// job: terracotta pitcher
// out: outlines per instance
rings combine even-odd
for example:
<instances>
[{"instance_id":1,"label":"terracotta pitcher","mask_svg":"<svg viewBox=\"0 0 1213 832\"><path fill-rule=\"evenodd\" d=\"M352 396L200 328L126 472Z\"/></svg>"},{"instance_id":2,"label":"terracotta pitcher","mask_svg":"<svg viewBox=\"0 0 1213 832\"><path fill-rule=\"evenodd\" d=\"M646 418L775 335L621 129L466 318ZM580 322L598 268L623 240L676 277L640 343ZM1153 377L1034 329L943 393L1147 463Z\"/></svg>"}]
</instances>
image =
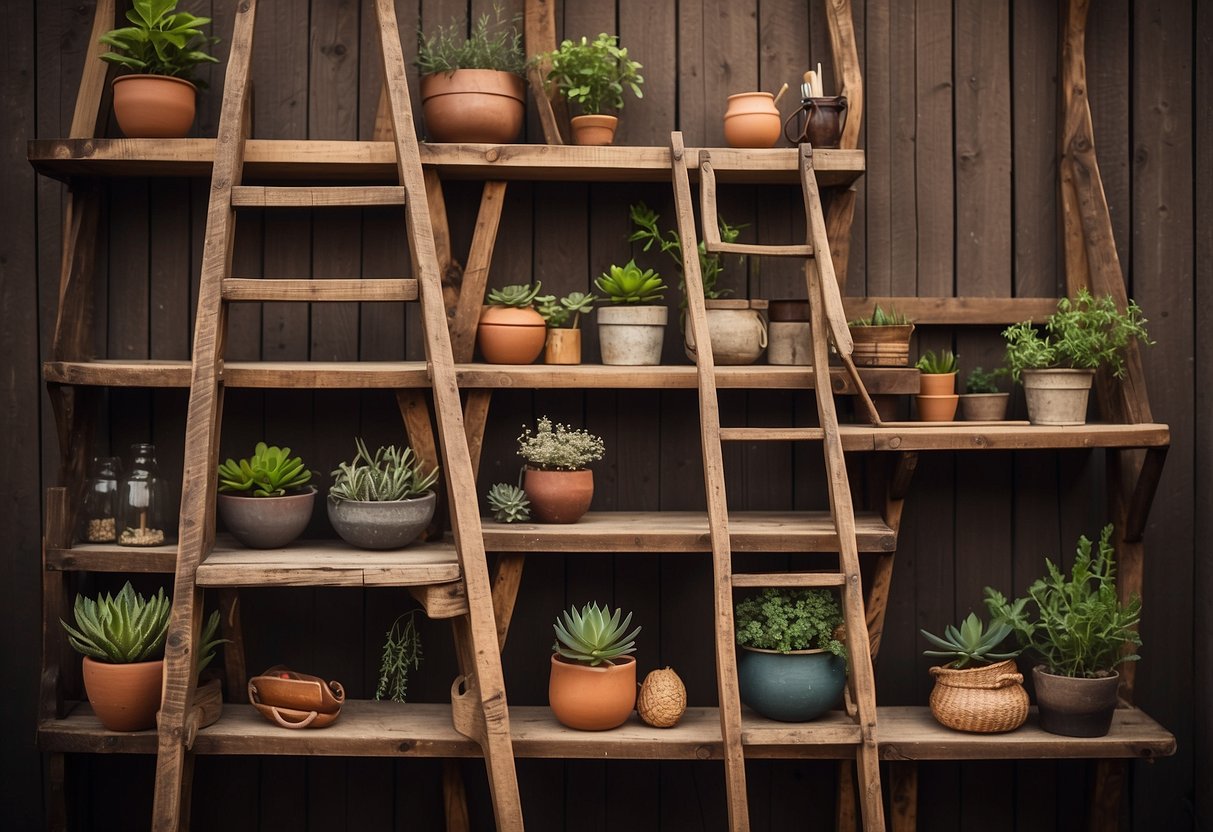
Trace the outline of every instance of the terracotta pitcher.
<instances>
[{"instance_id":1,"label":"terracotta pitcher","mask_svg":"<svg viewBox=\"0 0 1213 832\"><path fill-rule=\"evenodd\" d=\"M846 121L847 101L845 96L803 98L801 107L784 122L784 136L794 144L809 142L813 147L826 148L838 148L842 131ZM799 131L796 135L789 132L794 124L799 124ZM796 121L802 113L806 116L802 121Z\"/></svg>"}]
</instances>

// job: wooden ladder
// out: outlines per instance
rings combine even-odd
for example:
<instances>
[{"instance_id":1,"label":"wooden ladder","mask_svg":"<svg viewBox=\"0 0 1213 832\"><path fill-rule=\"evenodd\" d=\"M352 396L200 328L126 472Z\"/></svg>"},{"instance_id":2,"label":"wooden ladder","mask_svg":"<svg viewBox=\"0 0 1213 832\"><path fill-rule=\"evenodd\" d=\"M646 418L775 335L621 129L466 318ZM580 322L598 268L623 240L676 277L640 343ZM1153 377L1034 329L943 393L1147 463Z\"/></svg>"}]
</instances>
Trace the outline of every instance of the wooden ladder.
<instances>
[{"instance_id":1,"label":"wooden ladder","mask_svg":"<svg viewBox=\"0 0 1213 832\"><path fill-rule=\"evenodd\" d=\"M400 186L383 187L249 187L241 184L249 108L249 73L257 0L244 0L238 10L227 71L214 160L196 322L186 434L180 540L177 554L174 600L165 652L165 684L160 720L153 828L163 831L188 827L193 731L189 718L196 687L194 659L202 613L202 592L197 573L213 550L216 471L224 390L222 372L228 303L243 301L420 301L426 354L429 367L462 594L466 597L466 609L452 621L462 675L452 688L452 713L456 728L479 743L485 757L498 829L519 830L523 827L500 658L472 467L464 428L437 261L393 0L375 0L390 117L395 140ZM414 279L354 280L256 280L231 276L236 208L403 205ZM405 559L393 572L395 585L406 585L416 595L434 580L420 573L412 580ZM277 583L271 569L262 576L239 584ZM325 740L321 731L312 745L322 751Z\"/></svg>"},{"instance_id":2,"label":"wooden ladder","mask_svg":"<svg viewBox=\"0 0 1213 832\"><path fill-rule=\"evenodd\" d=\"M852 347L831 258L810 146L800 146L800 176L806 212L807 243L793 246L767 246L724 243L718 233L714 174L708 152L700 150L696 161L689 158L679 131L671 136L671 161L679 237L686 255L683 259L689 325L697 356L701 441L714 572L715 632L719 705L731 830L749 829L741 717L736 661L733 608L733 589L745 587L835 587L841 592L849 656L847 711L856 724L855 754L864 828L870 832L885 829L876 734L876 706L872 660L864 609L853 507L830 378L827 333L876 425L880 421L851 360ZM722 428L699 262L689 172L692 163L698 169L705 246L709 252L801 257L806 261L818 427L774 428ZM733 573L721 440L742 441L821 441L823 445L832 520L836 531L839 559L837 572ZM812 743L811 722L803 741Z\"/></svg>"}]
</instances>

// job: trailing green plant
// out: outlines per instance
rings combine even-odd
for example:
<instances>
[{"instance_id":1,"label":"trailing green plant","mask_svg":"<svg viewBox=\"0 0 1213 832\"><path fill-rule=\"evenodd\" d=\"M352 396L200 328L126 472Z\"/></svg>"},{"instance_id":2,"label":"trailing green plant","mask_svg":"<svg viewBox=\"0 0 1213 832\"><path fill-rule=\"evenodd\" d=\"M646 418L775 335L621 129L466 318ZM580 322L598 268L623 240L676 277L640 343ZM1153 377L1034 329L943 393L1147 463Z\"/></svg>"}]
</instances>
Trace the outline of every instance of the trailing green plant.
<instances>
[{"instance_id":1,"label":"trailing green plant","mask_svg":"<svg viewBox=\"0 0 1213 832\"><path fill-rule=\"evenodd\" d=\"M530 503L525 491L516 485L508 483L497 483L490 488L487 498L495 520L502 523L525 522L531 518Z\"/></svg>"},{"instance_id":2,"label":"trailing green plant","mask_svg":"<svg viewBox=\"0 0 1213 832\"><path fill-rule=\"evenodd\" d=\"M630 216L635 229L628 238L630 242L641 242L646 253L655 244L673 259L681 272L683 268L683 255L680 239L673 229L663 233L658 224L660 216L643 202L629 206ZM707 253L706 242L701 241L697 248L705 299L718 299L730 294L731 290L716 288L717 282L724 269L724 264L720 255ZM717 217L721 241L727 243L735 242L744 226L730 226L723 218ZM685 308L685 274L680 281L679 288L684 297L682 304ZM745 257L738 257L738 263L745 263Z\"/></svg>"},{"instance_id":3,"label":"trailing green plant","mask_svg":"<svg viewBox=\"0 0 1213 832\"><path fill-rule=\"evenodd\" d=\"M918 360L915 365L923 374L951 374L957 372L957 356L950 350L941 350L938 357L933 350L927 350Z\"/></svg>"},{"instance_id":4,"label":"trailing green plant","mask_svg":"<svg viewBox=\"0 0 1213 832\"><path fill-rule=\"evenodd\" d=\"M603 439L584 430L574 430L564 424L554 424L547 416L539 418L534 434L528 426L518 438L519 446L518 454L532 467L542 470L582 470L594 461L602 459L605 449Z\"/></svg>"},{"instance_id":5,"label":"trailing green plant","mask_svg":"<svg viewBox=\"0 0 1213 832\"><path fill-rule=\"evenodd\" d=\"M398 702L405 702L409 672L418 669L422 659L422 648L420 636L414 621L416 610L398 616L387 632L382 650L379 674L374 700L379 701L385 698Z\"/></svg>"},{"instance_id":6,"label":"trailing green plant","mask_svg":"<svg viewBox=\"0 0 1213 832\"><path fill-rule=\"evenodd\" d=\"M612 664L614 659L635 652L635 639L641 630L639 626L630 633L626 632L632 618L630 611L624 618L622 609L611 611L608 605L599 606L595 602L584 605L579 612L575 605L557 617L554 628L557 637L552 649L563 658L592 666Z\"/></svg>"},{"instance_id":7,"label":"trailing green plant","mask_svg":"<svg viewBox=\"0 0 1213 832\"><path fill-rule=\"evenodd\" d=\"M1000 367L988 372L979 366L972 369L966 379L965 388L967 394L990 394L1000 392L995 380L1008 374L1006 368Z\"/></svg>"},{"instance_id":8,"label":"trailing green plant","mask_svg":"<svg viewBox=\"0 0 1213 832\"><path fill-rule=\"evenodd\" d=\"M939 649L924 651L924 655L949 659L948 668L962 669L971 665L986 665L1018 656L1022 649L1006 652L994 652L1012 632L1011 626L1004 621L992 622L988 630L984 622L972 611L959 628L949 624L945 629L944 636L940 637L920 629L922 635Z\"/></svg>"},{"instance_id":9,"label":"trailing green plant","mask_svg":"<svg viewBox=\"0 0 1213 832\"><path fill-rule=\"evenodd\" d=\"M1021 645L1037 654L1051 674L1078 677L1105 677L1121 663L1140 659L1137 653L1126 653L1126 647L1138 648L1142 643L1137 628L1140 618L1141 601L1136 595L1123 605L1118 596L1115 579L1114 547L1110 543L1113 527L1110 523L1102 530L1096 555L1092 555L1092 542L1084 536L1079 537L1076 557L1068 578L1051 560L1046 559L1047 575L1034 582L1029 588L1027 596L1011 602L991 587L985 587L985 602L995 624L1007 624L1016 635Z\"/></svg>"},{"instance_id":10,"label":"trailing green plant","mask_svg":"<svg viewBox=\"0 0 1213 832\"><path fill-rule=\"evenodd\" d=\"M156 594L146 599L127 581L117 595L104 594L95 600L78 594L73 607L75 627L60 619L72 647L84 655L105 663L120 664L150 661L161 657L167 631L171 609L171 600L165 596L163 588L158 589Z\"/></svg>"},{"instance_id":11,"label":"trailing green plant","mask_svg":"<svg viewBox=\"0 0 1213 832\"><path fill-rule=\"evenodd\" d=\"M652 269L641 270L633 259L623 266L612 265L607 272L596 278L595 285L614 304L643 304L658 303L664 299L664 291L669 288L662 282L661 276Z\"/></svg>"},{"instance_id":12,"label":"trailing green plant","mask_svg":"<svg viewBox=\"0 0 1213 832\"><path fill-rule=\"evenodd\" d=\"M497 306L519 308L526 308L532 306L539 294L542 283L537 281L533 284L513 284L489 291L487 301L490 305Z\"/></svg>"},{"instance_id":13,"label":"trailing green plant","mask_svg":"<svg viewBox=\"0 0 1213 832\"><path fill-rule=\"evenodd\" d=\"M594 303L600 300L596 295L579 292L573 292L559 300L555 295L536 296L535 300L537 304L536 309L545 320L548 326L554 328L561 327L571 319L570 329L578 329L579 317L592 311Z\"/></svg>"},{"instance_id":14,"label":"trailing green plant","mask_svg":"<svg viewBox=\"0 0 1213 832\"><path fill-rule=\"evenodd\" d=\"M641 87L644 81L638 70L643 66L630 58L626 48L618 46L618 37L601 32L592 42L583 36L579 41L563 40L558 49L548 54L551 65L547 78L570 102L578 104L584 114L598 114L614 112L624 108L624 89L630 90L638 100L643 98Z\"/></svg>"},{"instance_id":15,"label":"trailing green plant","mask_svg":"<svg viewBox=\"0 0 1213 832\"><path fill-rule=\"evenodd\" d=\"M911 321L893 307L886 313L879 304L875 304L872 316L858 318L848 322L848 326L859 327L902 326L909 325Z\"/></svg>"},{"instance_id":16,"label":"trailing green plant","mask_svg":"<svg viewBox=\"0 0 1213 832\"><path fill-rule=\"evenodd\" d=\"M230 639L216 638L220 623L220 613L216 609L209 617L200 635L199 646L195 652L198 657L195 672L200 673L214 660L215 652L220 644L230 643Z\"/></svg>"},{"instance_id":17,"label":"trailing green plant","mask_svg":"<svg viewBox=\"0 0 1213 832\"><path fill-rule=\"evenodd\" d=\"M472 25L470 34L464 35L465 25L455 18L449 26L438 26L429 37L419 31L416 64L420 74L451 73L459 69L484 69L501 71L523 76L526 62L522 34L518 28L518 16L506 17L502 6L494 5L494 18L484 13Z\"/></svg>"},{"instance_id":18,"label":"trailing green plant","mask_svg":"<svg viewBox=\"0 0 1213 832\"><path fill-rule=\"evenodd\" d=\"M177 0L134 0L125 15L132 25L111 30L101 36L99 41L115 50L100 55L100 59L137 73L176 77L205 88L206 84L192 77L193 70L201 63L218 63L217 59L205 51L219 42L219 38L205 35L200 27L210 24L212 19L176 11Z\"/></svg>"},{"instance_id":19,"label":"trailing green plant","mask_svg":"<svg viewBox=\"0 0 1213 832\"><path fill-rule=\"evenodd\" d=\"M265 442L257 442L252 458L236 461L230 458L218 467L219 483L218 490L222 492L245 492L246 496L261 497L283 496L289 491L301 490L310 480L312 473L298 456L292 458L290 447L267 446Z\"/></svg>"},{"instance_id":20,"label":"trailing green plant","mask_svg":"<svg viewBox=\"0 0 1213 832\"><path fill-rule=\"evenodd\" d=\"M785 653L801 650L822 649L843 658L847 657L846 645L835 635L844 622L835 594L824 589L786 588L767 588L736 603L735 611L736 640L739 645Z\"/></svg>"},{"instance_id":21,"label":"trailing green plant","mask_svg":"<svg viewBox=\"0 0 1213 832\"><path fill-rule=\"evenodd\" d=\"M429 472L424 472L424 462L416 457L410 446L400 450L396 445L382 446L372 456L362 439L355 438L356 454L352 461L340 463L337 469L331 472L335 479L329 494L340 499L365 502L380 502L399 501L421 496L431 490L438 477L439 468L436 464Z\"/></svg>"},{"instance_id":22,"label":"trailing green plant","mask_svg":"<svg viewBox=\"0 0 1213 832\"><path fill-rule=\"evenodd\" d=\"M1123 377L1125 370L1124 350L1131 341L1137 340L1147 345L1153 344L1145 327L1147 321L1137 303L1131 300L1123 313L1119 311L1113 298L1109 294L1094 298L1087 289L1081 289L1074 300L1059 298L1057 309L1044 323L1044 334L1028 321L1012 325L1002 332L1007 345L1005 362L1014 381L1019 381L1023 370L1056 368L1097 369L1106 365L1117 378Z\"/></svg>"}]
</instances>

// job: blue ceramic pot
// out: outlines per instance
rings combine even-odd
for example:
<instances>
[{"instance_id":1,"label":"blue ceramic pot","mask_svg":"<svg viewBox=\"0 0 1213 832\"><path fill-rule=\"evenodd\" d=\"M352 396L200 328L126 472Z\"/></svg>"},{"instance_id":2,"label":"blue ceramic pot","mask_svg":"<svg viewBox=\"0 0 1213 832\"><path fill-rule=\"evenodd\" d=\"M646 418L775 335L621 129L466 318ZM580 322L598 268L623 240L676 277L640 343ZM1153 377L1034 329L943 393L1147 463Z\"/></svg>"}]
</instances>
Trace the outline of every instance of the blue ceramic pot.
<instances>
[{"instance_id":1,"label":"blue ceramic pot","mask_svg":"<svg viewBox=\"0 0 1213 832\"><path fill-rule=\"evenodd\" d=\"M799 651L787 654L738 646L737 655L740 696L743 703L761 715L778 721L801 722L815 719L839 704L846 679L846 660L824 651Z\"/></svg>"}]
</instances>

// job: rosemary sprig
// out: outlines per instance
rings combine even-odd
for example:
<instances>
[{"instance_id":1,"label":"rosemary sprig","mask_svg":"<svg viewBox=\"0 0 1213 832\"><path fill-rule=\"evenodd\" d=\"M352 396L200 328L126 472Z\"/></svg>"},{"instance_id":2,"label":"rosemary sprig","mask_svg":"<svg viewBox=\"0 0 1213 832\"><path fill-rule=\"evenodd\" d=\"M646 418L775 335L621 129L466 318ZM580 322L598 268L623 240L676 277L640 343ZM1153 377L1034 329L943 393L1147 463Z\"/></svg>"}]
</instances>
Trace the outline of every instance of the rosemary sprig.
<instances>
[{"instance_id":1,"label":"rosemary sprig","mask_svg":"<svg viewBox=\"0 0 1213 832\"><path fill-rule=\"evenodd\" d=\"M422 653L420 637L414 622L416 610L398 616L386 634L381 660L379 678L375 696L376 701L386 698L398 702L405 702L409 670L418 668L422 659Z\"/></svg>"}]
</instances>

